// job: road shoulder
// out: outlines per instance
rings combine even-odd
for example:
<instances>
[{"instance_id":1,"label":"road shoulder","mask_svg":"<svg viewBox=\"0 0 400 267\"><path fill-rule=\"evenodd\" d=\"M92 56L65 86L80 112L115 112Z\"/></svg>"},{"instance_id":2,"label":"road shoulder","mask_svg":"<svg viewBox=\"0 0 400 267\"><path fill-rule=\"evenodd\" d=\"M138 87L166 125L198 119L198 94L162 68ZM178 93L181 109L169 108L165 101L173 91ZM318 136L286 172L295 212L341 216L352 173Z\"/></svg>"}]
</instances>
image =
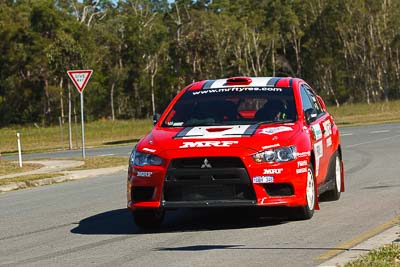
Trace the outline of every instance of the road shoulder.
<instances>
[{"instance_id":1,"label":"road shoulder","mask_svg":"<svg viewBox=\"0 0 400 267\"><path fill-rule=\"evenodd\" d=\"M0 193L5 192L32 187L47 185L69 181L92 177L103 175L111 174L119 171L126 170L126 166L120 166L103 168L80 170L71 170L67 171L67 169L75 168L83 165L85 163L82 161L66 160L42 160L40 161L32 161L32 163L38 163L43 165L43 167L39 169L32 171L1 176L0 175L0 179L28 176L28 175L45 174L50 174L54 173L56 175L54 177L10 183L5 185L0 185ZM64 175L57 175L57 173L61 173Z\"/></svg>"},{"instance_id":2,"label":"road shoulder","mask_svg":"<svg viewBox=\"0 0 400 267\"><path fill-rule=\"evenodd\" d=\"M342 266L347 263L351 261L355 260L359 257L366 254L372 250L373 250L391 243L400 243L400 225L397 224L386 230L381 233L374 236L351 248L328 260L319 265L321 267L333 267Z\"/></svg>"}]
</instances>

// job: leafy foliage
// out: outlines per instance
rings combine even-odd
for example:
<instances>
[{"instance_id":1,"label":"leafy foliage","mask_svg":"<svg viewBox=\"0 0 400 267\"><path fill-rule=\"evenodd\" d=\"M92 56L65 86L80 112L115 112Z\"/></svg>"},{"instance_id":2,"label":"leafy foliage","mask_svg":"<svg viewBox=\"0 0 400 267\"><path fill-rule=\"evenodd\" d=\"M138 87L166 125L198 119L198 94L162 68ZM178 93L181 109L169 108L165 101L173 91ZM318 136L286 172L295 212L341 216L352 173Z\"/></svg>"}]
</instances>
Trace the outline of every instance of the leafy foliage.
<instances>
[{"instance_id":1,"label":"leafy foliage","mask_svg":"<svg viewBox=\"0 0 400 267\"><path fill-rule=\"evenodd\" d=\"M238 75L261 76L286 76L301 77L310 82L324 98L338 106L346 103L363 102L368 103L398 99L400 95L400 35L397 30L400 25L400 1L374 0L367 1L325 0L262 0L258 1L242 0L229 1L223 0L179 0L172 2L165 0L102 0L92 1L62 0L0 1L0 126L16 123L35 122L45 124L55 124L60 116L64 119L67 108L72 113L79 108L79 94L73 88L65 72L70 69L94 69L94 74L85 91L85 108L88 119L107 118L145 118L163 110L179 89L195 80L208 79Z\"/></svg>"}]
</instances>

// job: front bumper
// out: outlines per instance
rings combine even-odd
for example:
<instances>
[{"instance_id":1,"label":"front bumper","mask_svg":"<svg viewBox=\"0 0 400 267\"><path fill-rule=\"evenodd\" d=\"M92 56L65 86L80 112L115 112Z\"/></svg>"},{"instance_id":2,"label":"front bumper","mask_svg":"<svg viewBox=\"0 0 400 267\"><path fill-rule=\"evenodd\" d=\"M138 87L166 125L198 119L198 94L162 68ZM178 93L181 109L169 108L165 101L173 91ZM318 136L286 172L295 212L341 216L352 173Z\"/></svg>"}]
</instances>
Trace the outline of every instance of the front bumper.
<instances>
[{"instance_id":1,"label":"front bumper","mask_svg":"<svg viewBox=\"0 0 400 267\"><path fill-rule=\"evenodd\" d=\"M298 160L284 163L254 163L253 158L235 158L242 163L224 166L218 166L210 168L186 168L174 165L172 160L165 166L152 166L131 168L128 173L128 205L130 209L163 207L168 208L191 207L221 207L244 206L303 206L307 204L305 196L307 173L298 173ZM262 183L253 183L253 178L266 175L273 177L272 182ZM199 157L200 161L204 161L204 157ZM213 157L207 157L210 161ZM145 173L146 177L140 176ZM274 174L265 174L275 172ZM202 166L198 164L194 166Z\"/></svg>"}]
</instances>

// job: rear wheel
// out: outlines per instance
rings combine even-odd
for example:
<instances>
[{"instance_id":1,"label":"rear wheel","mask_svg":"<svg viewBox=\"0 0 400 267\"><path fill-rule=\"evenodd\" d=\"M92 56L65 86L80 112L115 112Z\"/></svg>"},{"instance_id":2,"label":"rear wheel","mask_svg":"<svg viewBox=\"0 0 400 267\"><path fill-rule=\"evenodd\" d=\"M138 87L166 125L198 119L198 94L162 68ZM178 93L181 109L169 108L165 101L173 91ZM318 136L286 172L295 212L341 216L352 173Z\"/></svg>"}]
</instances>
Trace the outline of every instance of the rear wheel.
<instances>
[{"instance_id":1,"label":"rear wheel","mask_svg":"<svg viewBox=\"0 0 400 267\"><path fill-rule=\"evenodd\" d=\"M309 164L308 168L307 177L306 192L305 196L308 203L304 206L293 208L293 209L290 215L290 219L297 220L306 220L312 218L314 211L316 201L315 186L314 172L313 168L311 164Z\"/></svg>"},{"instance_id":2,"label":"rear wheel","mask_svg":"<svg viewBox=\"0 0 400 267\"><path fill-rule=\"evenodd\" d=\"M163 208L160 208L156 209L141 209L133 211L132 212L132 213L134 217L134 222L140 227L145 229L149 229L156 228L160 226L164 218L165 214L165 210Z\"/></svg>"},{"instance_id":3,"label":"rear wheel","mask_svg":"<svg viewBox=\"0 0 400 267\"><path fill-rule=\"evenodd\" d=\"M342 165L341 160L338 153L336 153L335 158L335 165L332 171L334 183L334 188L324 194L324 200L330 201L334 201L339 199L341 195L341 181L342 169Z\"/></svg>"}]
</instances>

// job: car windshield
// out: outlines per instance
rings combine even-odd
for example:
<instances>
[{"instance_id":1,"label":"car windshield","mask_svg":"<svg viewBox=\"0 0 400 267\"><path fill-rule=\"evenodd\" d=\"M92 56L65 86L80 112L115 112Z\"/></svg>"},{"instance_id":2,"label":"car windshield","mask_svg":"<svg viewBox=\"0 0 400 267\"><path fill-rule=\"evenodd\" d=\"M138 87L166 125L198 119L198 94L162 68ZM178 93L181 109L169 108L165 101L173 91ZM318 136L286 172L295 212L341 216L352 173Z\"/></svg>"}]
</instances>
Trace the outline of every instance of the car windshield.
<instances>
[{"instance_id":1,"label":"car windshield","mask_svg":"<svg viewBox=\"0 0 400 267\"><path fill-rule=\"evenodd\" d=\"M228 88L206 89L189 91L190 89L178 100L165 119L162 123L163 127L207 126L228 125L241 125L283 122L293 122L297 120L297 117L292 88L262 87L230 87Z\"/></svg>"}]
</instances>

